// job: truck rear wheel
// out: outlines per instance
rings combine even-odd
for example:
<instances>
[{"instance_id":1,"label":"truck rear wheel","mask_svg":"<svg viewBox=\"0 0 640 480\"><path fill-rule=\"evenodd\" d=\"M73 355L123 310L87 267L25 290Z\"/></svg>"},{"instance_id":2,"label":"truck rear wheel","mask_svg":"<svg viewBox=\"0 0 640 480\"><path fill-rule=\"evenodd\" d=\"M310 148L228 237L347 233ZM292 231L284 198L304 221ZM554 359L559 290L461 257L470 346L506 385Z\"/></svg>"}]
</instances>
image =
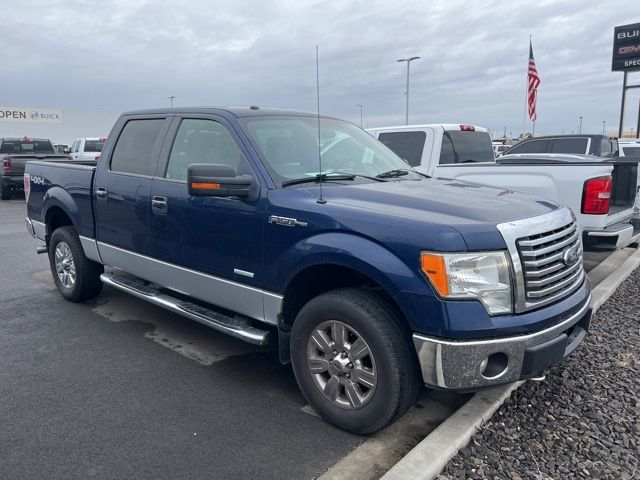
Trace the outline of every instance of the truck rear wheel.
<instances>
[{"instance_id":1,"label":"truck rear wheel","mask_svg":"<svg viewBox=\"0 0 640 480\"><path fill-rule=\"evenodd\" d=\"M75 302L80 302L94 298L100 293L103 285L99 276L105 271L103 266L86 258L77 234L74 227L59 227L53 232L49 244L49 258L52 275L57 288L65 299Z\"/></svg>"},{"instance_id":2,"label":"truck rear wheel","mask_svg":"<svg viewBox=\"0 0 640 480\"><path fill-rule=\"evenodd\" d=\"M343 289L325 293L309 301L300 311L293 325L290 342L293 370L301 390L312 407L327 421L343 429L360 434L373 433L389 425L404 413L416 400L422 386L415 352L395 310L379 296L371 292L357 289Z\"/></svg>"}]
</instances>

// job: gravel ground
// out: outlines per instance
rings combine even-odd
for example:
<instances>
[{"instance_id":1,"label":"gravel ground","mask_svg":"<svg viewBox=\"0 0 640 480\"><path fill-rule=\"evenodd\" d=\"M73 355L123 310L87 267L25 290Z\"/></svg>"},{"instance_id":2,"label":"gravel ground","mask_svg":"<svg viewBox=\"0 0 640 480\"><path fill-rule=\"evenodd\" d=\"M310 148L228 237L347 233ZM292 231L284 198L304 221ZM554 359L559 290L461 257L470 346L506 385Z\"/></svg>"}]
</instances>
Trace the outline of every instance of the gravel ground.
<instances>
[{"instance_id":1,"label":"gravel ground","mask_svg":"<svg viewBox=\"0 0 640 480\"><path fill-rule=\"evenodd\" d=\"M591 324L591 333L578 351L563 364L549 369L545 382L539 383L530 381L521 386L499 409L493 417L446 466L438 479L522 479L526 478L547 479L581 478L640 479L640 294L640 269L637 269L600 309Z\"/></svg>"}]
</instances>

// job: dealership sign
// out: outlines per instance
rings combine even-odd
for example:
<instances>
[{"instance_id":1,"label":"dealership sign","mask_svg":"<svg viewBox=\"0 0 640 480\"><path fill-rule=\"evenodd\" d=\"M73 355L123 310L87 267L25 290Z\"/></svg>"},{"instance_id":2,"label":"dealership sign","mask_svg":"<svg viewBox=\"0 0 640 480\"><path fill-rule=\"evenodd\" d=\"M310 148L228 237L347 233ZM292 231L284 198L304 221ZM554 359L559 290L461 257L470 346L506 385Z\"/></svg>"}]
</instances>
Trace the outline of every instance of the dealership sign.
<instances>
[{"instance_id":1,"label":"dealership sign","mask_svg":"<svg viewBox=\"0 0 640 480\"><path fill-rule=\"evenodd\" d=\"M612 67L612 71L640 70L640 23L615 27L614 32Z\"/></svg>"},{"instance_id":2,"label":"dealership sign","mask_svg":"<svg viewBox=\"0 0 640 480\"><path fill-rule=\"evenodd\" d=\"M19 122L42 123L63 123L63 115L61 110L23 107L0 107L0 122Z\"/></svg>"}]
</instances>

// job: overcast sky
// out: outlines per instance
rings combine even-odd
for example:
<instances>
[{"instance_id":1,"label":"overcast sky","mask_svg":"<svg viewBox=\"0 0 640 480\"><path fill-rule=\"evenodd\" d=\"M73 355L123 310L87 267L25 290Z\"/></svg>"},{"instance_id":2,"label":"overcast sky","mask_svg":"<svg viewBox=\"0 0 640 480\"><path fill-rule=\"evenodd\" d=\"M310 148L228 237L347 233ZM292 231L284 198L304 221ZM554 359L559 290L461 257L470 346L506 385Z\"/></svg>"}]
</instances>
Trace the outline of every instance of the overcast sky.
<instances>
[{"instance_id":1,"label":"overcast sky","mask_svg":"<svg viewBox=\"0 0 640 480\"><path fill-rule=\"evenodd\" d=\"M4 60L0 84L0 105L58 107L119 111L169 105L168 96L175 95L175 105L263 105L315 110L315 44L320 48L321 112L359 122L358 104L364 104L365 127L404 124L406 66L395 61L410 54L423 57L411 64L411 123L467 122L516 133L522 131L529 34L533 35L534 52L542 83L539 89L537 132L577 132L578 116L583 115L583 131L601 132L603 119L615 130L618 122L622 73L610 72L613 26L640 22L640 8L630 17L633 0L599 1L425 1L307 1L303 0L163 1L102 0L98 2L51 0L44 2L19 1L4 7L0 41ZM636 127L637 95L624 124Z\"/></svg>"}]
</instances>

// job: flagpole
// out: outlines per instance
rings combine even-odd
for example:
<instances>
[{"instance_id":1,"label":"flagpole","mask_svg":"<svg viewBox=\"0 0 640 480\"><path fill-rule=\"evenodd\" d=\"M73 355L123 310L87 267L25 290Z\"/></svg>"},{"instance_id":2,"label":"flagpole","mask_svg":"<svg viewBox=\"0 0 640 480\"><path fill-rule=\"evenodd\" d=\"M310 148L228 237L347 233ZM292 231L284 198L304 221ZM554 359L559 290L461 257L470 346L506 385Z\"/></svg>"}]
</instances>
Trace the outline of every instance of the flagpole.
<instances>
[{"instance_id":1,"label":"flagpole","mask_svg":"<svg viewBox=\"0 0 640 480\"><path fill-rule=\"evenodd\" d=\"M526 121L528 105L528 79L529 61L528 54L527 56L527 63L525 80L525 92L524 105L523 120L522 139L524 139L526 131ZM531 40L532 36L530 34L530 46L531 44Z\"/></svg>"}]
</instances>

